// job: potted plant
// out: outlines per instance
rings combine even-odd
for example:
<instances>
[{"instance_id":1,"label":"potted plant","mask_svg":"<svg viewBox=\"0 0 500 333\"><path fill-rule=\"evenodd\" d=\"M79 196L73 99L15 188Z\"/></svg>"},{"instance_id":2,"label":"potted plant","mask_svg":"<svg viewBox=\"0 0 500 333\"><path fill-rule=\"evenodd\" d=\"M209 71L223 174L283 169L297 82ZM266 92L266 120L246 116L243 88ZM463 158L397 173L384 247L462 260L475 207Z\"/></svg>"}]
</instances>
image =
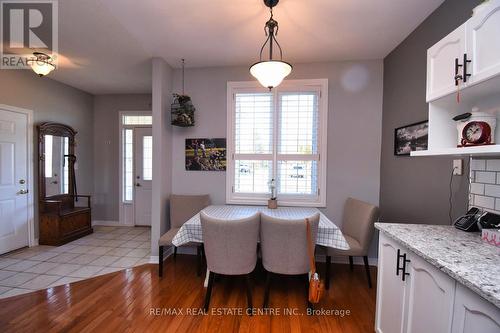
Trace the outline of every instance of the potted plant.
<instances>
[{"instance_id":1,"label":"potted plant","mask_svg":"<svg viewBox=\"0 0 500 333\"><path fill-rule=\"evenodd\" d=\"M277 206L276 188L275 181L273 178L269 183L270 193L271 191L271 197L268 201L268 208L271 209L277 209L278 205Z\"/></svg>"}]
</instances>

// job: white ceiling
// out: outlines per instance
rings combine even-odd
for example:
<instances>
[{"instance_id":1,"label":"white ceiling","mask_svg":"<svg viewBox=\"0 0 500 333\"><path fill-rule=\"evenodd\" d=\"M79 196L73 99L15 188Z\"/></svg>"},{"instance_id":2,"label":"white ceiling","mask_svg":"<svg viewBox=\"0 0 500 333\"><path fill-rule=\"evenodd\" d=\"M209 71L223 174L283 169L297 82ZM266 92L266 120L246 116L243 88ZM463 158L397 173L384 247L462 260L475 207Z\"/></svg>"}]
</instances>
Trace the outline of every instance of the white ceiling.
<instances>
[{"instance_id":1,"label":"white ceiling","mask_svg":"<svg viewBox=\"0 0 500 333\"><path fill-rule=\"evenodd\" d=\"M201 67L243 65L247 66L258 60L258 54L264 39L264 24L270 15L262 0L78 0L59 0L59 43L60 61L59 68L51 74L51 78L94 94L151 92L150 58L154 56L162 57L174 67L180 67L180 58L185 58L188 67ZM274 12L280 26L278 38L284 52L284 59L292 63L303 63L342 60L382 59L391 51L433 11L445 0L281 0Z\"/></svg>"}]
</instances>

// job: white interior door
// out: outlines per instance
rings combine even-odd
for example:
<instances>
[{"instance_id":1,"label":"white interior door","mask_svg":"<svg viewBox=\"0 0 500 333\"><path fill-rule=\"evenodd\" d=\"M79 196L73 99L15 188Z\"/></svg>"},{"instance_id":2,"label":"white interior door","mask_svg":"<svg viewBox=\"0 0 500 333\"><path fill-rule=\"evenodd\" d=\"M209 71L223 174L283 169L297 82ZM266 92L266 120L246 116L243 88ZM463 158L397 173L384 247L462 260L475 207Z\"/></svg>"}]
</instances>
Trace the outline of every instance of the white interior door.
<instances>
[{"instance_id":1,"label":"white interior door","mask_svg":"<svg viewBox=\"0 0 500 333\"><path fill-rule=\"evenodd\" d=\"M134 159L135 169L135 197L134 201L135 225L151 226L151 217L152 185L152 128L134 128L135 136L134 141L135 153Z\"/></svg>"},{"instance_id":2,"label":"white interior door","mask_svg":"<svg viewBox=\"0 0 500 333\"><path fill-rule=\"evenodd\" d=\"M27 180L28 172L27 145L28 115L3 109L0 108L0 254L14 250L28 245L28 189Z\"/></svg>"}]
</instances>

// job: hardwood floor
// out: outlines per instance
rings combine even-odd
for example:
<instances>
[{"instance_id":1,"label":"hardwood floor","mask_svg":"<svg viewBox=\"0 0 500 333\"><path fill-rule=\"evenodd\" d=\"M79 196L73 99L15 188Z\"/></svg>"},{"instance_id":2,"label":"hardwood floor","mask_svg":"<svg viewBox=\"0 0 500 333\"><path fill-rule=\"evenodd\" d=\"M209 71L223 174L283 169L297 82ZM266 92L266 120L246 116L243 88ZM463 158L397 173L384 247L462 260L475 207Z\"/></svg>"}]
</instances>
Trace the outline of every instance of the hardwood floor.
<instances>
[{"instance_id":1,"label":"hardwood floor","mask_svg":"<svg viewBox=\"0 0 500 333\"><path fill-rule=\"evenodd\" d=\"M332 264L331 270L332 278L330 288L320 304L314 305L316 310L337 310L350 311L349 315L306 315L306 300L303 279L290 277L274 279L272 283L269 303L270 309L281 313L246 316L246 291L244 279L220 277L214 284L209 314L201 315L204 298L203 277L196 277L196 257L179 254L175 263L170 256L165 262L164 278L159 279L156 265L149 264L66 285L0 300L0 332L7 332L177 332L374 332L376 289L368 289L363 266L356 266L352 273L347 265ZM264 275L259 271L253 276L254 286L253 292L254 306L260 307L254 311L259 311L263 301ZM376 282L376 270L373 266L371 271L372 281ZM233 311L228 315L218 315L223 311ZM296 314L284 314L287 308ZM320 272L324 275L321 265Z\"/></svg>"}]
</instances>

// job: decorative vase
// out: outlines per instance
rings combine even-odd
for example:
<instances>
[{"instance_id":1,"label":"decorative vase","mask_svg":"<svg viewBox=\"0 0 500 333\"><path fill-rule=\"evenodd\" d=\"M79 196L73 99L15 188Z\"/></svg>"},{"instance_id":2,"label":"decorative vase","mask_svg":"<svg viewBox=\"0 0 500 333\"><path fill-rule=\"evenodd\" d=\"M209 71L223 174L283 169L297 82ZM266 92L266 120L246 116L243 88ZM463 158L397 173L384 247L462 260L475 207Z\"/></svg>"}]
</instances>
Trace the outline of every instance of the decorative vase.
<instances>
[{"instance_id":1,"label":"decorative vase","mask_svg":"<svg viewBox=\"0 0 500 333\"><path fill-rule=\"evenodd\" d=\"M277 199L275 198L271 199L269 199L268 202L268 208L271 209L276 209L278 208Z\"/></svg>"}]
</instances>

